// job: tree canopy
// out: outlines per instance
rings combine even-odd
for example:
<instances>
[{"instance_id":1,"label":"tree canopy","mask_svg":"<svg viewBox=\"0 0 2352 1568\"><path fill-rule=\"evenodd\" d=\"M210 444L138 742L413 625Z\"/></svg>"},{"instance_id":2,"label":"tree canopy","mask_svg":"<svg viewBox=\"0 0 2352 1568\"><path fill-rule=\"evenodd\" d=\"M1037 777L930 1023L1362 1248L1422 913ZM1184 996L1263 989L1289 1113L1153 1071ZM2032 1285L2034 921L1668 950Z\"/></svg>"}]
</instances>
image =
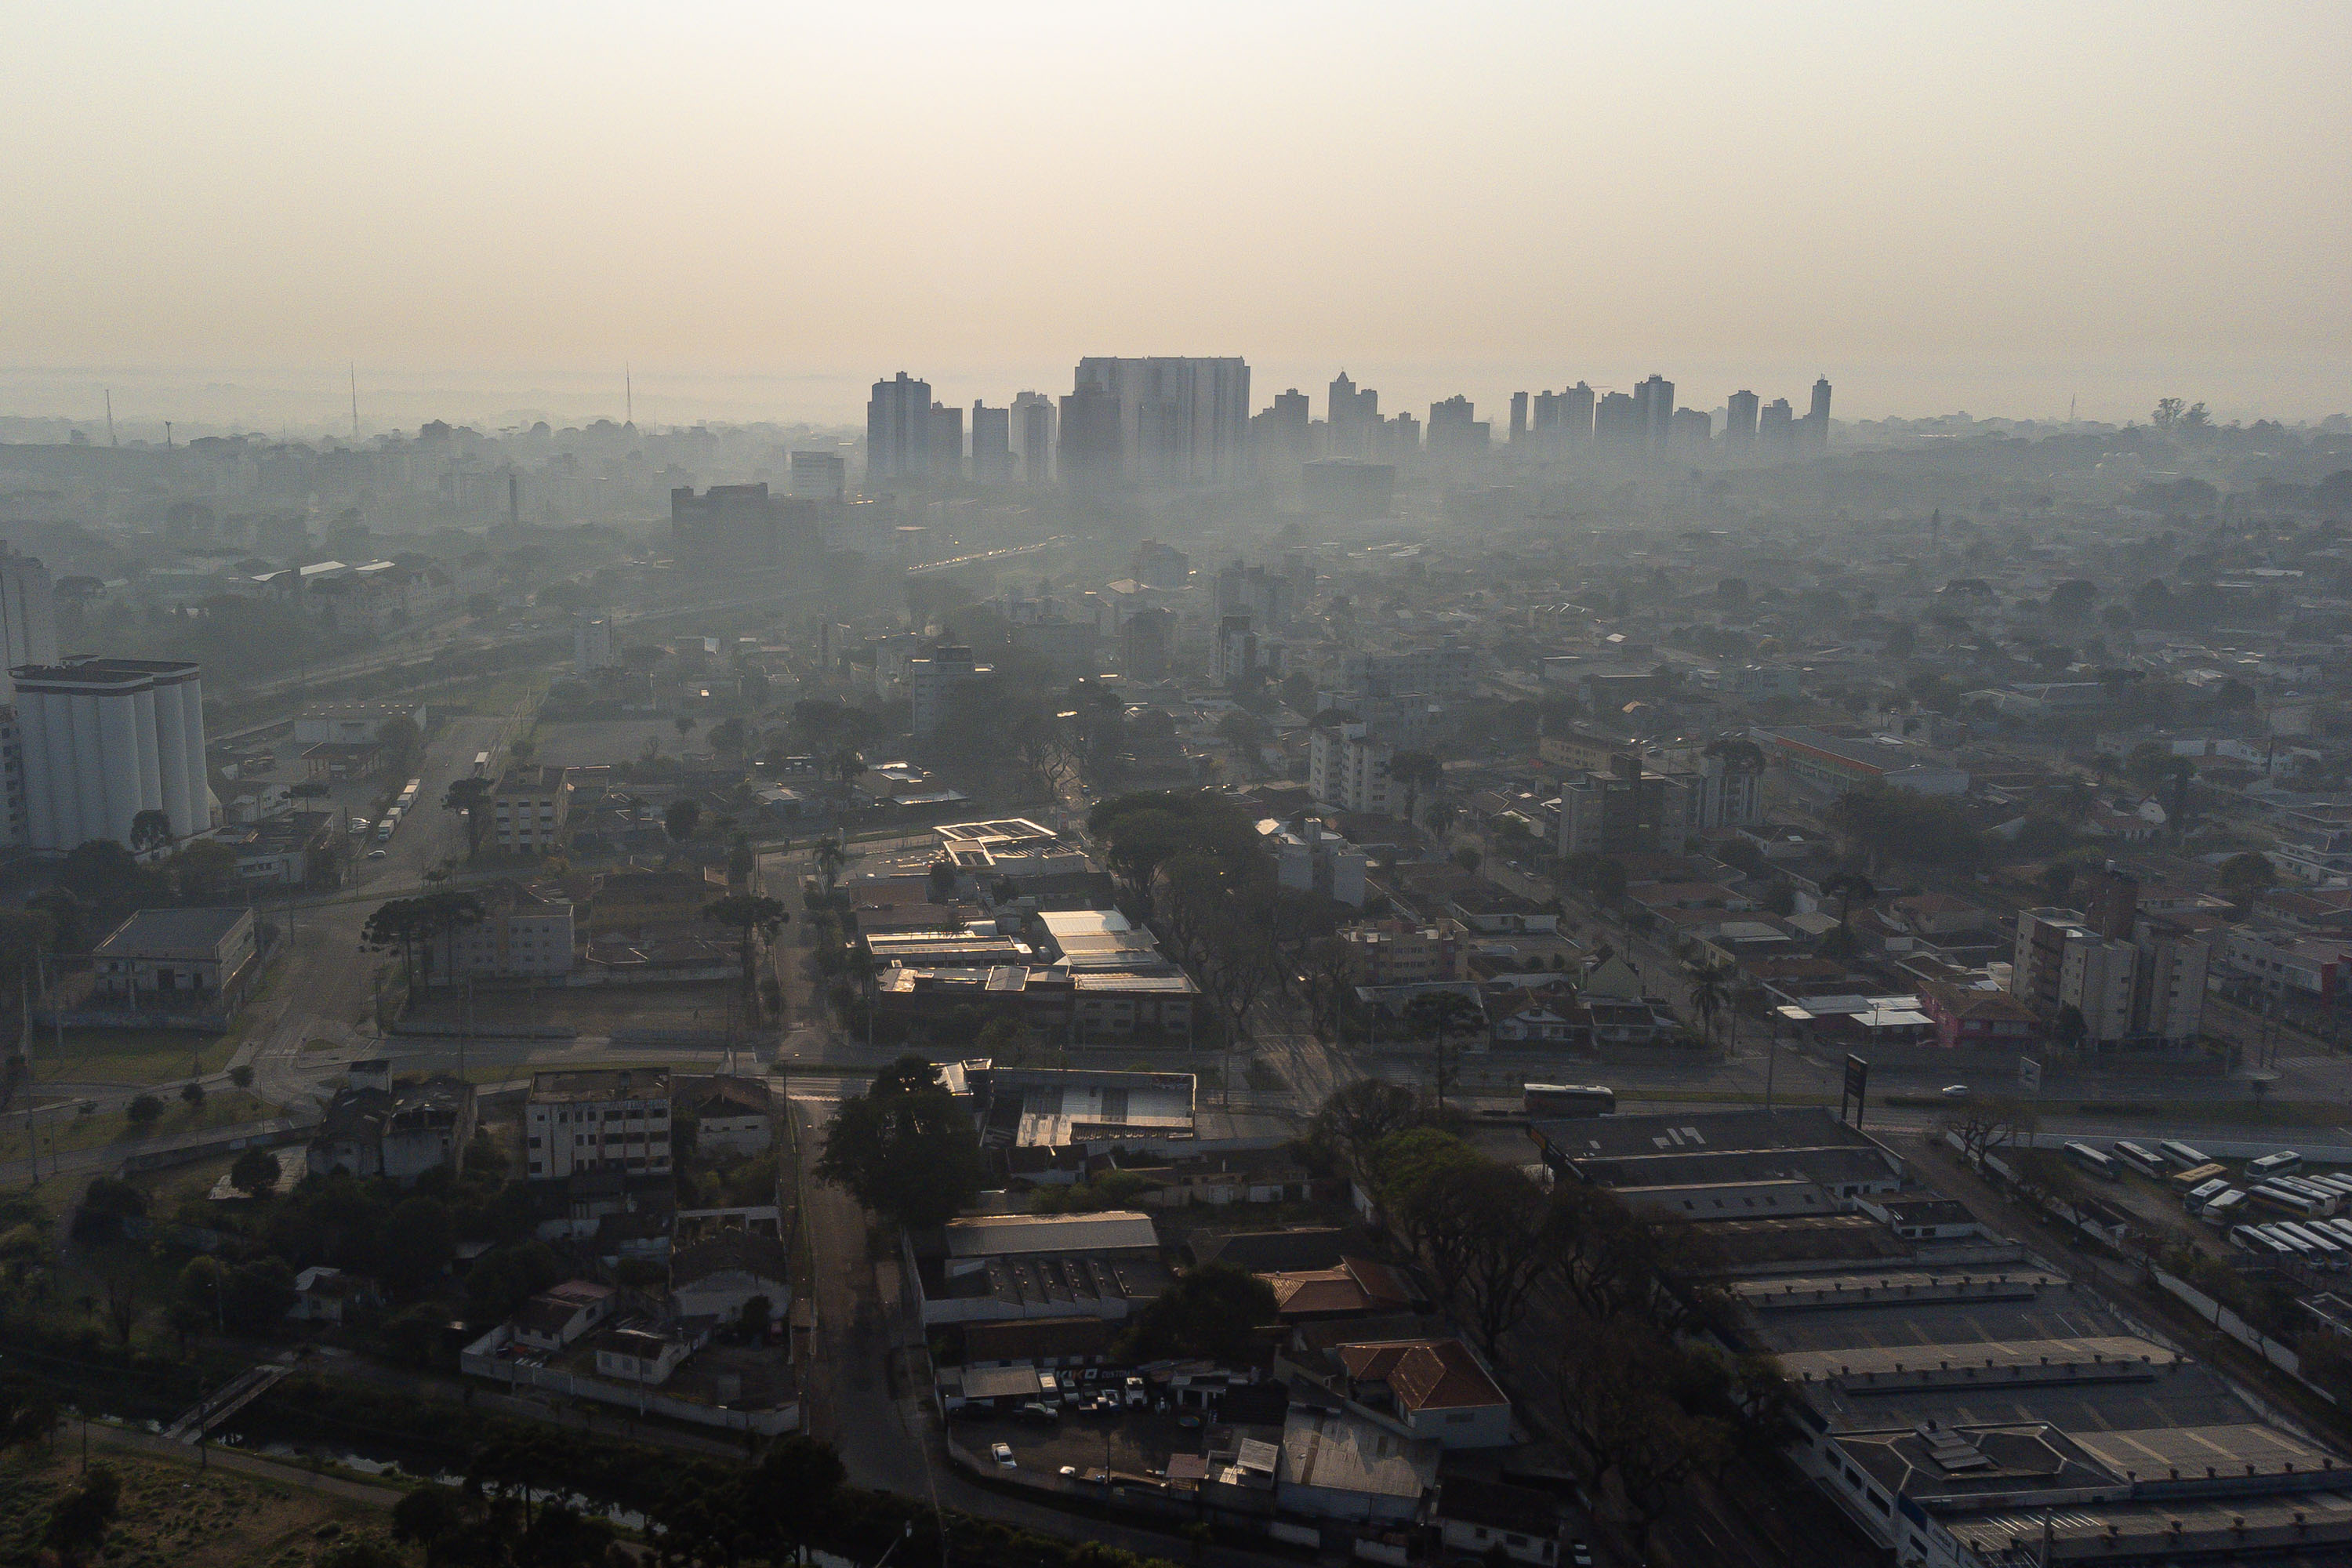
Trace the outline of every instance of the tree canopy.
<instances>
[{"instance_id":1,"label":"tree canopy","mask_svg":"<svg viewBox=\"0 0 2352 1568\"><path fill-rule=\"evenodd\" d=\"M956 1215L980 1188L986 1170L971 1119L940 1080L938 1069L923 1058L908 1055L886 1067L865 1095L844 1101L830 1122L816 1173L853 1193L865 1206L904 1226L935 1226Z\"/></svg>"}]
</instances>

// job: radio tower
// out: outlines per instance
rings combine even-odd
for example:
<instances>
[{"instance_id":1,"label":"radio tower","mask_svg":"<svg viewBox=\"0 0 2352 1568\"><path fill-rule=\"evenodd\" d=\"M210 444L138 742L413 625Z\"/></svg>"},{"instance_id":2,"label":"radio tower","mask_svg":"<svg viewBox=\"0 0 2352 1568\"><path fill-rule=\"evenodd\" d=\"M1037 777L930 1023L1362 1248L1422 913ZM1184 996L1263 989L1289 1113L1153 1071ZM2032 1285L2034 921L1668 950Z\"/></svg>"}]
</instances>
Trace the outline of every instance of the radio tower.
<instances>
[{"instance_id":1,"label":"radio tower","mask_svg":"<svg viewBox=\"0 0 2352 1568\"><path fill-rule=\"evenodd\" d=\"M634 426L633 400L633 376L629 364L625 361L625 421L628 426Z\"/></svg>"}]
</instances>

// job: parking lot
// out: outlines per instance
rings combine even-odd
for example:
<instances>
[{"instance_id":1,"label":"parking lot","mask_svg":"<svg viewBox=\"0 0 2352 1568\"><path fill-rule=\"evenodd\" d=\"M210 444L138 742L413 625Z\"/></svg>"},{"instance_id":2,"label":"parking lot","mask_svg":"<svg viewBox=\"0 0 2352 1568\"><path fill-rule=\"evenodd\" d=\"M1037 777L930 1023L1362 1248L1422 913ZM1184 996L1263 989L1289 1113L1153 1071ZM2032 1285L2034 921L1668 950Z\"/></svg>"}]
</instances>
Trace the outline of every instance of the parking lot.
<instances>
[{"instance_id":1,"label":"parking lot","mask_svg":"<svg viewBox=\"0 0 2352 1568\"><path fill-rule=\"evenodd\" d=\"M1051 1476L1068 1465L1082 1475L1094 1469L1148 1476L1165 1472L1171 1453L1201 1454L1205 1434L1204 1418L1199 1411L1160 1413L1149 1407L1090 1413L1065 1405L1060 1418L1048 1424L1019 1412L958 1412L953 1419L959 1442L982 1454L994 1442L1008 1444L1020 1468Z\"/></svg>"}]
</instances>

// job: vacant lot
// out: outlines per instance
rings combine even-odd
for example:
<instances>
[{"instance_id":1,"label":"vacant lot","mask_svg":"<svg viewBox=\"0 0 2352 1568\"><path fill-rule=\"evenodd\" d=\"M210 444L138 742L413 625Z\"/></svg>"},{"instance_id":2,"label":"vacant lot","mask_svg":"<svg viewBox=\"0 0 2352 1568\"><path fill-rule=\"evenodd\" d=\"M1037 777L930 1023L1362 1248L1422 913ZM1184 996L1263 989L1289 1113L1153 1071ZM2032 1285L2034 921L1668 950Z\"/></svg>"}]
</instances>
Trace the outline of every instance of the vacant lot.
<instances>
[{"instance_id":1,"label":"vacant lot","mask_svg":"<svg viewBox=\"0 0 2352 1568\"><path fill-rule=\"evenodd\" d=\"M672 720L664 716L640 719L544 721L533 731L538 749L535 760L549 764L572 766L638 761L648 741L659 742L659 755L672 757L706 749L699 725L682 742Z\"/></svg>"},{"instance_id":2,"label":"vacant lot","mask_svg":"<svg viewBox=\"0 0 2352 1568\"><path fill-rule=\"evenodd\" d=\"M173 1081L221 1070L236 1047L237 1037L158 1030L68 1029L60 1047L55 1030L37 1030L32 1058L37 1081L143 1084Z\"/></svg>"},{"instance_id":3,"label":"vacant lot","mask_svg":"<svg viewBox=\"0 0 2352 1568\"><path fill-rule=\"evenodd\" d=\"M248 1092L232 1089L210 1093L201 1106L191 1107L174 1094L158 1095L166 1106L162 1116L147 1131L135 1135L138 1140L155 1140L262 1119L274 1115L275 1110ZM134 1135L122 1111L86 1115L47 1115L36 1123L42 1155L132 1139ZM24 1159L27 1147L23 1119L14 1118L0 1122L0 1160Z\"/></svg>"},{"instance_id":4,"label":"vacant lot","mask_svg":"<svg viewBox=\"0 0 2352 1568\"><path fill-rule=\"evenodd\" d=\"M389 1547L383 1512L255 1478L96 1447L91 1460L112 1467L122 1481L119 1509L101 1552L110 1568L240 1568L248 1563L298 1568L349 1535L372 1535ZM62 1441L54 1453L11 1460L0 1471L0 1562L37 1562L40 1538L54 1503L79 1482L78 1451L69 1457Z\"/></svg>"}]
</instances>

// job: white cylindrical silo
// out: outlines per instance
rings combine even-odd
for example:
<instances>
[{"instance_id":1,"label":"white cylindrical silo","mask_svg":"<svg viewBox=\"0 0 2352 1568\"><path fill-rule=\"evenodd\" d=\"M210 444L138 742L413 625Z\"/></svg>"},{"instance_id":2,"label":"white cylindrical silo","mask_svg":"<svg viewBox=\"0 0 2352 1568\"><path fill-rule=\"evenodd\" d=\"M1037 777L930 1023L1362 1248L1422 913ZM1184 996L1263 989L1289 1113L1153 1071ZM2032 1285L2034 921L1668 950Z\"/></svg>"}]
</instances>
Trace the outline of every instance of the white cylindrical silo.
<instances>
[{"instance_id":1,"label":"white cylindrical silo","mask_svg":"<svg viewBox=\"0 0 2352 1568\"><path fill-rule=\"evenodd\" d=\"M207 831L212 826L209 805L210 798L200 667L190 663L185 679L177 684L175 690L181 710L181 734L183 752L183 771L190 798L191 833Z\"/></svg>"},{"instance_id":2,"label":"white cylindrical silo","mask_svg":"<svg viewBox=\"0 0 2352 1568\"><path fill-rule=\"evenodd\" d=\"M71 713L71 756L74 769L68 784L73 799L75 837L63 847L68 850L89 839L114 836L109 831L103 740L99 700L86 689L77 689L64 699Z\"/></svg>"},{"instance_id":3,"label":"white cylindrical silo","mask_svg":"<svg viewBox=\"0 0 2352 1568\"><path fill-rule=\"evenodd\" d=\"M50 851L63 847L68 826L62 814L62 784L68 784L73 775L69 715L60 713L58 698L52 692L34 691L20 703L20 716L26 725L23 744L30 847Z\"/></svg>"},{"instance_id":4,"label":"white cylindrical silo","mask_svg":"<svg viewBox=\"0 0 2352 1568\"><path fill-rule=\"evenodd\" d=\"M89 699L97 707L104 756L100 786L105 805L104 835L128 844L132 820L142 807L142 783L134 691L127 688L118 688Z\"/></svg>"},{"instance_id":5,"label":"white cylindrical silo","mask_svg":"<svg viewBox=\"0 0 2352 1568\"><path fill-rule=\"evenodd\" d=\"M160 681L152 696L153 742L161 794L161 808L168 814L174 835L184 838L205 826L191 806L183 731L184 715L177 685ZM203 782L200 776L194 783L201 789Z\"/></svg>"},{"instance_id":6,"label":"white cylindrical silo","mask_svg":"<svg viewBox=\"0 0 2352 1568\"><path fill-rule=\"evenodd\" d=\"M131 711L131 731L137 763L136 780L141 811L163 809L163 798L159 763L156 711L157 694L151 682L129 694Z\"/></svg>"}]
</instances>

